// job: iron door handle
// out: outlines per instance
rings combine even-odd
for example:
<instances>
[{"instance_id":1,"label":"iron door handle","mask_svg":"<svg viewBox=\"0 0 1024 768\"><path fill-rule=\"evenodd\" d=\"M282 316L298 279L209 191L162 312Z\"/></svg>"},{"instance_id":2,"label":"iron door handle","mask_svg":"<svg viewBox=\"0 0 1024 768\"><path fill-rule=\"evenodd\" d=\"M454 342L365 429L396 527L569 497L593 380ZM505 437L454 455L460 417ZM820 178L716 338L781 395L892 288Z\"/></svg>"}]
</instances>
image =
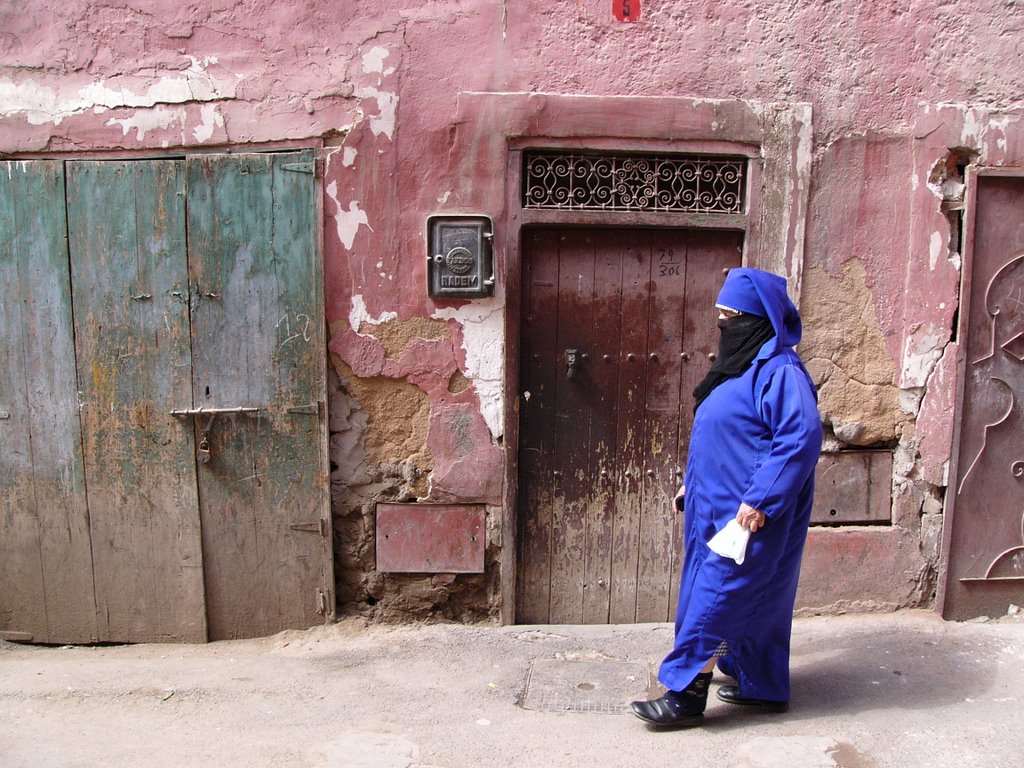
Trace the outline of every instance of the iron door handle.
<instances>
[{"instance_id":1,"label":"iron door handle","mask_svg":"<svg viewBox=\"0 0 1024 768\"><path fill-rule=\"evenodd\" d=\"M582 357L577 349L565 349L565 356L567 368L567 379L572 380L574 377L579 363Z\"/></svg>"}]
</instances>

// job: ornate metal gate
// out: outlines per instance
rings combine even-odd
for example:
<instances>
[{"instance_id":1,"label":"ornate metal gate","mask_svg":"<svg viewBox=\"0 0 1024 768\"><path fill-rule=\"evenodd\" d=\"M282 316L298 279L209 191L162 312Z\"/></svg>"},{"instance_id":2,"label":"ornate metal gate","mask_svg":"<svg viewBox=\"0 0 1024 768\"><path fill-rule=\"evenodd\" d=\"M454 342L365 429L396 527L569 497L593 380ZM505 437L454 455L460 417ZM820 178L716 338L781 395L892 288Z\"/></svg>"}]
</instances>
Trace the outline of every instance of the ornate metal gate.
<instances>
[{"instance_id":1,"label":"ornate metal gate","mask_svg":"<svg viewBox=\"0 0 1024 768\"><path fill-rule=\"evenodd\" d=\"M1020 439L1024 428L1024 227L1020 226L1024 205L1024 171L970 172L967 241L961 324L960 413L945 528L946 575L943 616L954 619L1004 614L1009 604L1024 602L1024 442Z\"/></svg>"}]
</instances>

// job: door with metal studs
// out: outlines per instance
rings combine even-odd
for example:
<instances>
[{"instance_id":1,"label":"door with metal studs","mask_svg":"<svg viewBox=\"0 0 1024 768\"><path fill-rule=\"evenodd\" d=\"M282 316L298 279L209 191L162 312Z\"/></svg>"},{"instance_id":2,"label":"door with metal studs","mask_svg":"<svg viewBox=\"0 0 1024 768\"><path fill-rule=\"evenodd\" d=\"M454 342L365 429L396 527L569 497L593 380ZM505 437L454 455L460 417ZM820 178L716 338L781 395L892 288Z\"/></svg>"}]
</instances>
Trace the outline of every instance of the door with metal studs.
<instances>
[{"instance_id":1,"label":"door with metal studs","mask_svg":"<svg viewBox=\"0 0 1024 768\"><path fill-rule=\"evenodd\" d=\"M681 481L692 418L692 391L711 365L718 339L714 301L726 271L741 264L743 234L724 230L606 229L560 228L524 232L520 360L519 537L516 617L521 623L623 623L672 620L678 595L682 521L671 502Z\"/></svg>"}]
</instances>

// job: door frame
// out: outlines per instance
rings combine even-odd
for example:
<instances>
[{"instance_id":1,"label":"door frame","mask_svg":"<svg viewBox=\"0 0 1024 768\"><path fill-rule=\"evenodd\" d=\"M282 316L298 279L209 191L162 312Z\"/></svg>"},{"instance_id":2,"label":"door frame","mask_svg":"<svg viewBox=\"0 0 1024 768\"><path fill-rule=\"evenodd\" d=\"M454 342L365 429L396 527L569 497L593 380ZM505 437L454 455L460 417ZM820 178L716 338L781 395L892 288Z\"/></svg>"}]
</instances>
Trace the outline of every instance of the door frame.
<instances>
[{"instance_id":1,"label":"door frame","mask_svg":"<svg viewBox=\"0 0 1024 768\"><path fill-rule=\"evenodd\" d=\"M959 303L957 323L957 338L959 345L957 352L953 423L947 484L944 499L942 540L936 594L936 609L940 615L945 616L949 582L953 577L949 568L956 511L957 486L960 475L960 450L967 370L968 366L967 345L971 307L974 263L975 231L977 212L978 181L980 177L1002 178L1024 178L1024 166L983 166L969 164L966 171L966 186L964 202L963 243L962 264L959 289Z\"/></svg>"},{"instance_id":2,"label":"door frame","mask_svg":"<svg viewBox=\"0 0 1024 768\"><path fill-rule=\"evenodd\" d=\"M801 288L813 157L813 111L810 103L656 96L587 95L516 91L461 91L456 94L453 114L447 123L450 141L446 156L458 191L444 207L446 213L486 213L492 216L496 290L489 304L503 316L504 369L500 399L504 490L499 509L489 510L497 519L490 540L503 551L498 568L498 610L501 623L515 622L518 442L517 416L520 303L520 232L524 224L519 198L520 161L523 148L559 147L617 151L735 154L740 147L757 151L755 165L760 181L753 183L743 263L786 276L791 297L798 302ZM605 220L612 225L643 225L636 216Z\"/></svg>"},{"instance_id":3,"label":"door frame","mask_svg":"<svg viewBox=\"0 0 1024 768\"><path fill-rule=\"evenodd\" d=\"M501 271L505 294L505 486L502 540L504 548L511 548L512 556L501 559L502 624L515 624L515 614L519 550L518 520L519 510L519 361L522 320L522 237L525 229L546 225L562 227L615 227L677 229L734 229L743 233L742 265L770 267L760 255L762 251L761 226L761 193L764 164L762 145L743 141L661 141L597 138L569 140L517 138L509 141L506 163L506 209L508 216L504 245L504 267ZM520 192L524 152L541 150L696 155L728 155L748 158L746 187L745 214L652 213L524 209Z\"/></svg>"}]
</instances>

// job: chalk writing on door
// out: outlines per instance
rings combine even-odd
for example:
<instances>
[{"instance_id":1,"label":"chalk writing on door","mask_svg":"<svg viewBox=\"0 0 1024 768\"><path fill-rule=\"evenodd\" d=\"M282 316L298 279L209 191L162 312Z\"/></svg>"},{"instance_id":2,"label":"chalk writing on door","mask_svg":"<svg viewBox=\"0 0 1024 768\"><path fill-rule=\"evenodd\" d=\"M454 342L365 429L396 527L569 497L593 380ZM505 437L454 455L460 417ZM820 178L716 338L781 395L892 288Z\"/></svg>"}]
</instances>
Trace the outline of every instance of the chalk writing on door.
<instances>
[{"instance_id":1,"label":"chalk writing on door","mask_svg":"<svg viewBox=\"0 0 1024 768\"><path fill-rule=\"evenodd\" d=\"M291 313L286 312L277 323L277 329L282 329L283 325L284 338L279 347L283 347L296 339L301 339L305 342L309 342L311 338L309 334L309 329L311 321L310 316L304 313L298 313L292 318ZM292 322L294 318L294 333Z\"/></svg>"}]
</instances>

